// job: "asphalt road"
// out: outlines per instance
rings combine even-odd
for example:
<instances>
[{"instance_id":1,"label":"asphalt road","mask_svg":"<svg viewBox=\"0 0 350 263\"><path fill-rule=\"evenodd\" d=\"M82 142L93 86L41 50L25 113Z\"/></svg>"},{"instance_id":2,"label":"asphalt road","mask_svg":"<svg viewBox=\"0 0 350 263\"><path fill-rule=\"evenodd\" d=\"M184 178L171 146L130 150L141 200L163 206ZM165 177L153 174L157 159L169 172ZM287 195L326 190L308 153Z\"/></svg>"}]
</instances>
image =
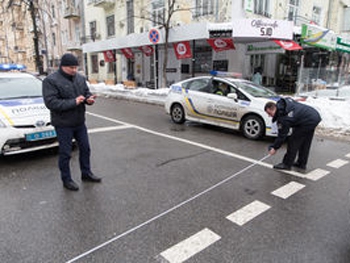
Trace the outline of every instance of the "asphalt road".
<instances>
[{"instance_id":1,"label":"asphalt road","mask_svg":"<svg viewBox=\"0 0 350 263\"><path fill-rule=\"evenodd\" d=\"M71 165L74 179L81 185L79 192L69 192L62 187L57 166L57 149L0 159L0 262L85 262L145 263L150 262L251 263L287 262L300 263L350 263L350 203L349 191L350 143L315 137L313 144L307 173L303 174L295 171L286 173L273 170L272 165L280 161L284 152L283 148L275 156L267 157L267 148L272 140L250 141L233 131L194 123L174 125L161 106L111 99L100 98L94 106L88 108L87 121L92 149L92 162L94 173L104 178L101 184L81 183L77 149L73 152Z\"/></svg>"}]
</instances>

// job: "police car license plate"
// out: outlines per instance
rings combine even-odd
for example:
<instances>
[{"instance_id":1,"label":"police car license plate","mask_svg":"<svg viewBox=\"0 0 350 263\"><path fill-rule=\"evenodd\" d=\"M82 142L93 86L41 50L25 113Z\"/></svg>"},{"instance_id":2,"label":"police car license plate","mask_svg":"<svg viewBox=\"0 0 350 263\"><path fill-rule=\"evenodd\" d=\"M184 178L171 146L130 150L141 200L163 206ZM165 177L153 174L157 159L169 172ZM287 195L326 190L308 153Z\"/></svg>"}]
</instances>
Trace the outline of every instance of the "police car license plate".
<instances>
[{"instance_id":1,"label":"police car license plate","mask_svg":"<svg viewBox=\"0 0 350 263\"><path fill-rule=\"evenodd\" d=\"M49 130L47 131L38 132L27 134L25 135L26 141L34 141L46 139L51 138L53 138L57 136L55 130Z\"/></svg>"}]
</instances>

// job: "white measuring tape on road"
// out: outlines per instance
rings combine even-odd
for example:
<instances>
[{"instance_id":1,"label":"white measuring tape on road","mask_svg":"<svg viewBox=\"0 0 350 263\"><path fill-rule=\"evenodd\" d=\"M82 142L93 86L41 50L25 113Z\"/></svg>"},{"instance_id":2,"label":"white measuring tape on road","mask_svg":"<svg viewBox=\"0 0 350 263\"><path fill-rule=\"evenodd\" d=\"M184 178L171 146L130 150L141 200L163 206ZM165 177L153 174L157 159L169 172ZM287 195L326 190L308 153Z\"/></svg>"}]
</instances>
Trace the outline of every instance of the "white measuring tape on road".
<instances>
[{"instance_id":1,"label":"white measuring tape on road","mask_svg":"<svg viewBox=\"0 0 350 263\"><path fill-rule=\"evenodd\" d=\"M266 159L271 155L269 154L258 160L246 167L232 175L210 187L188 199L159 214L144 222L128 230L109 240L99 245L68 261L65 263L72 263L98 250L104 247L113 242L118 240L123 237L149 224L160 218L181 207L196 199L205 194L218 187L237 176L238 175L248 170Z\"/></svg>"}]
</instances>

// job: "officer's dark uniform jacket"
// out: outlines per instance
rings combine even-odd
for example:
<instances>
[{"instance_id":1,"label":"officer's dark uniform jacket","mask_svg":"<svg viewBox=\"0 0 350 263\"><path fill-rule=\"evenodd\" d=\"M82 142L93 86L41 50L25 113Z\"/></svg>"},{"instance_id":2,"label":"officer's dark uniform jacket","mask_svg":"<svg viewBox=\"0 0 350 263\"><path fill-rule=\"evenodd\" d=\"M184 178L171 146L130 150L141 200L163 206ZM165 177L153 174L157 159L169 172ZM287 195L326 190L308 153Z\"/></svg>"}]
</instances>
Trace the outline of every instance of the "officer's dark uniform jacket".
<instances>
[{"instance_id":1,"label":"officer's dark uniform jacket","mask_svg":"<svg viewBox=\"0 0 350 263\"><path fill-rule=\"evenodd\" d=\"M76 104L76 98L82 94L86 99L92 95L86 83L85 77L79 74L72 76L65 73L60 68L59 70L50 75L43 80L43 96L46 107L51 111L51 125L59 127L73 127L81 125L85 122L85 103Z\"/></svg>"},{"instance_id":2,"label":"officer's dark uniform jacket","mask_svg":"<svg viewBox=\"0 0 350 263\"><path fill-rule=\"evenodd\" d=\"M320 114L313 107L297 102L290 98L281 98L276 104L276 112L271 122L277 121L278 131L278 136L271 147L277 150L280 148L287 137L291 128L296 129L302 129L306 131L315 129L318 124L321 120Z\"/></svg>"}]
</instances>

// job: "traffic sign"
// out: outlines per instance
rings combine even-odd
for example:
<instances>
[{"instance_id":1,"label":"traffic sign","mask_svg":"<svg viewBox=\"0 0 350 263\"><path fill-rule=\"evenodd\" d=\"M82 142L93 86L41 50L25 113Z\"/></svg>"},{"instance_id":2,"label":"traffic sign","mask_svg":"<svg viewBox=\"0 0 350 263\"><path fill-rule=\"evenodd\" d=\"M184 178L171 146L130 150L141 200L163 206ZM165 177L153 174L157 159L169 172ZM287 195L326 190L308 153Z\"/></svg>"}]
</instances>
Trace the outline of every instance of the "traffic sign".
<instances>
[{"instance_id":1,"label":"traffic sign","mask_svg":"<svg viewBox=\"0 0 350 263\"><path fill-rule=\"evenodd\" d=\"M150 39L151 43L156 44L158 43L160 39L160 35L158 30L156 29L151 29L149 33L149 41Z\"/></svg>"}]
</instances>

